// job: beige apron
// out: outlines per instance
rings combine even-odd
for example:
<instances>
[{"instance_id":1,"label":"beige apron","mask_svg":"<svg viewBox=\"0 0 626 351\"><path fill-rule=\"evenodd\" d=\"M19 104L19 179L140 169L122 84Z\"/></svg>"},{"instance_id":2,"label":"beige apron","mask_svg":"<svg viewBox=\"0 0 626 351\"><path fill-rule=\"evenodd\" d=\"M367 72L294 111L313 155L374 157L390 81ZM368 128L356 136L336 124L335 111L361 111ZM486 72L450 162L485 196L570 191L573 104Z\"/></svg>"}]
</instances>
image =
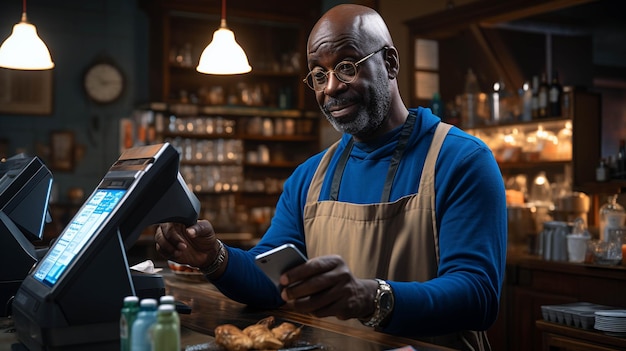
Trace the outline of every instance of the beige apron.
<instances>
[{"instance_id":1,"label":"beige apron","mask_svg":"<svg viewBox=\"0 0 626 351\"><path fill-rule=\"evenodd\" d=\"M417 194L409 195L395 201L364 205L334 201L318 201L323 181L330 161L337 148L339 142L332 145L322 159L318 167L310 185L304 210L304 224L307 252L309 257L336 254L342 256L355 276L359 278L380 278L393 281L416 281L423 282L437 277L439 255L438 234L436 229L434 176L437 157L444 139L451 125L440 122L437 128L425 162ZM429 342L459 349L476 350L490 350L485 332L468 331L463 333L420 339Z\"/></svg>"}]
</instances>

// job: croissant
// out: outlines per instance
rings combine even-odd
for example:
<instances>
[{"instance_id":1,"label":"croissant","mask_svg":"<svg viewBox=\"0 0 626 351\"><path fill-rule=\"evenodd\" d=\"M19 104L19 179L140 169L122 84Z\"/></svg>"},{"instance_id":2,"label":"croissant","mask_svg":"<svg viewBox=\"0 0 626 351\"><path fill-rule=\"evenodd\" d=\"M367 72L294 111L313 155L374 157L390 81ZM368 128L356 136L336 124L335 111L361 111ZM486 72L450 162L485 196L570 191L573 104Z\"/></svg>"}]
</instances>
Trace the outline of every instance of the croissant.
<instances>
[{"instance_id":1,"label":"croissant","mask_svg":"<svg viewBox=\"0 0 626 351\"><path fill-rule=\"evenodd\" d=\"M256 323L247 327L242 330L231 324L227 324L221 325L215 328L215 342L230 351L265 350L277 350L285 346L293 345L298 339L301 333L302 326L297 327L293 324L288 322L284 322L277 326L272 328L275 324L275 319L272 315L260 320Z\"/></svg>"},{"instance_id":2,"label":"croissant","mask_svg":"<svg viewBox=\"0 0 626 351\"><path fill-rule=\"evenodd\" d=\"M230 351L246 351L250 349L254 346L252 339L241 330L237 327L231 324L223 324L225 325L220 325L215 328L215 342Z\"/></svg>"},{"instance_id":3,"label":"croissant","mask_svg":"<svg viewBox=\"0 0 626 351\"><path fill-rule=\"evenodd\" d=\"M255 324L247 327L242 331L248 336L249 336L253 343L253 348L261 350L268 349L280 349L285 345L279 339L274 336L273 332L269 329L267 325L263 324Z\"/></svg>"},{"instance_id":4,"label":"croissant","mask_svg":"<svg viewBox=\"0 0 626 351\"><path fill-rule=\"evenodd\" d=\"M286 345L286 346L294 344L298 339L300 335L302 326L298 327L291 323L287 322L284 322L279 325L271 330L274 336Z\"/></svg>"},{"instance_id":5,"label":"croissant","mask_svg":"<svg viewBox=\"0 0 626 351\"><path fill-rule=\"evenodd\" d=\"M265 325L269 328L271 328L273 327L275 323L275 319L274 316L269 316L267 317L262 319L257 322L256 324L260 324Z\"/></svg>"}]
</instances>

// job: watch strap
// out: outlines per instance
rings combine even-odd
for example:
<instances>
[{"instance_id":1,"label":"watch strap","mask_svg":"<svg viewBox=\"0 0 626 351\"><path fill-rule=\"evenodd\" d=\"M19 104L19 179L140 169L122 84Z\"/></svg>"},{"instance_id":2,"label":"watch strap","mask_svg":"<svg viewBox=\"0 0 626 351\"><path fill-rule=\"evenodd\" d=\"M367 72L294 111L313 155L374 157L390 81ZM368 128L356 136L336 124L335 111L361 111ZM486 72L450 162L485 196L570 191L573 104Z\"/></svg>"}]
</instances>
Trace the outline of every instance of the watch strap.
<instances>
[{"instance_id":1,"label":"watch strap","mask_svg":"<svg viewBox=\"0 0 626 351\"><path fill-rule=\"evenodd\" d=\"M360 320L362 324L366 326L375 328L380 326L383 321L388 317L393 309L394 305L394 300L393 291L390 285L384 280L377 278L378 287L376 293L374 302L375 306L374 312L372 316L369 320ZM384 295L387 295L387 298L389 298L388 303L384 305L381 303Z\"/></svg>"},{"instance_id":2,"label":"watch strap","mask_svg":"<svg viewBox=\"0 0 626 351\"><path fill-rule=\"evenodd\" d=\"M218 254L214 261L208 267L204 267L200 268L200 271L205 275L210 275L214 273L218 270L225 260L226 254L226 250L223 243L219 240L217 240L219 244Z\"/></svg>"}]
</instances>

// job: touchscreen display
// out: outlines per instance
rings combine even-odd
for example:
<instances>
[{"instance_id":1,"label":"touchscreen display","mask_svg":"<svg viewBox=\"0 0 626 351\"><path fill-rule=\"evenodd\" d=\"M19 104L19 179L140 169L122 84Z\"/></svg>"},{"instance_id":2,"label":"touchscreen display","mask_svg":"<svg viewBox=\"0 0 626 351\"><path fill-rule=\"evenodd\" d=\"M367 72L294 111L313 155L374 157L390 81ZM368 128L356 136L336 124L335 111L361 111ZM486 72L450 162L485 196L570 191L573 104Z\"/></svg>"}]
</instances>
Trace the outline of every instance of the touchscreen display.
<instances>
[{"instance_id":1,"label":"touchscreen display","mask_svg":"<svg viewBox=\"0 0 626 351\"><path fill-rule=\"evenodd\" d=\"M38 280L49 286L53 286L80 252L85 248L102 224L109 216L126 193L126 189L98 189L77 214L56 241L45 257L38 266L33 276Z\"/></svg>"}]
</instances>

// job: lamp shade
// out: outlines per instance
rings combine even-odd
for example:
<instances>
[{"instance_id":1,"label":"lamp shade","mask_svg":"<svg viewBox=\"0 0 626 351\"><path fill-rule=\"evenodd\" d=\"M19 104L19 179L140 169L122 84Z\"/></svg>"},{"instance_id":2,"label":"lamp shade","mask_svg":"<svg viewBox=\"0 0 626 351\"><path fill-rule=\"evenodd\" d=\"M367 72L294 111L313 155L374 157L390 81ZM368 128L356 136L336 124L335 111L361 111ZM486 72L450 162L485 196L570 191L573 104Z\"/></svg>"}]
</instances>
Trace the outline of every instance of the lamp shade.
<instances>
[{"instance_id":1,"label":"lamp shade","mask_svg":"<svg viewBox=\"0 0 626 351\"><path fill-rule=\"evenodd\" d=\"M22 21L14 26L12 33L0 46L0 67L22 70L44 70L55 67L47 47L43 41L38 37L36 27L25 21L23 14Z\"/></svg>"},{"instance_id":2,"label":"lamp shade","mask_svg":"<svg viewBox=\"0 0 626 351\"><path fill-rule=\"evenodd\" d=\"M224 19L218 30L214 32L213 39L209 45L205 48L200 57L199 63L197 67L197 71L202 73L219 75L240 74L250 72L252 68L249 64L246 54L236 41L233 32L226 27Z\"/></svg>"}]
</instances>

